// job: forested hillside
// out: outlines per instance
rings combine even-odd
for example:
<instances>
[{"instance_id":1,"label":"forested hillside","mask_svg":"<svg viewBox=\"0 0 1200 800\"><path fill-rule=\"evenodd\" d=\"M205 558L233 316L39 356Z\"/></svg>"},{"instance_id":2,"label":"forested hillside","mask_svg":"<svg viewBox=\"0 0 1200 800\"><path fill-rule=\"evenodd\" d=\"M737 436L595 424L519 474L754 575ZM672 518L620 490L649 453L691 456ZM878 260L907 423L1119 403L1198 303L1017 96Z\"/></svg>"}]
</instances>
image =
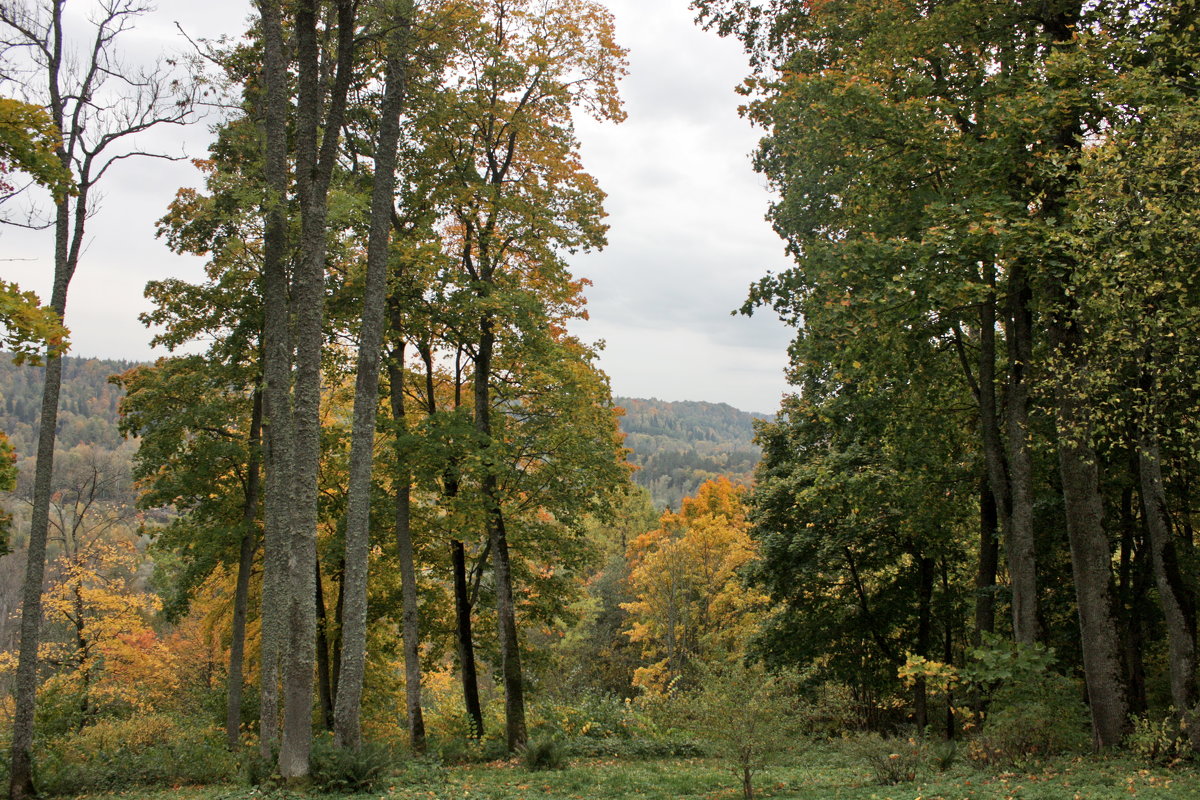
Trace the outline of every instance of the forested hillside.
<instances>
[{"instance_id":1,"label":"forested hillside","mask_svg":"<svg viewBox=\"0 0 1200 800\"><path fill-rule=\"evenodd\" d=\"M696 401L671 402L658 400L615 397L614 401L626 411L619 424L626 435L626 446L632 450L629 460L638 467L633 481L649 490L656 505L677 509L682 499L695 493L698 487L706 481L723 476L736 483L748 483L760 458L759 448L754 442L753 420L766 419L768 415L747 413L728 405Z\"/></svg>"},{"instance_id":2,"label":"forested hillside","mask_svg":"<svg viewBox=\"0 0 1200 800\"><path fill-rule=\"evenodd\" d=\"M630 452L629 461L638 467L633 481L649 490L656 506L677 509L683 497L692 495L703 482L724 476L736 483L749 483L761 454L754 440L753 420L769 416L744 412L726 404L618 397L613 400L626 411L620 422ZM85 444L111 451L123 441L118 430L118 404L125 390L109 382L109 377L130 370L137 362L122 360L89 359L69 357L64 360L64 376L58 424L58 448L66 450ZM11 358L0 357L0 430L9 434L20 460L33 456L43 368L13 365Z\"/></svg>"},{"instance_id":3,"label":"forested hillside","mask_svg":"<svg viewBox=\"0 0 1200 800\"><path fill-rule=\"evenodd\" d=\"M80 444L89 444L112 450L120 445L121 437L117 429L118 404L125 391L109 382L108 378L132 367L137 362L120 360L65 358L57 430L57 447L67 450ZM40 407L44 368L13 364L8 354L0 354L0 430L8 435L15 448L19 458L31 457L36 449L36 429Z\"/></svg>"}]
</instances>

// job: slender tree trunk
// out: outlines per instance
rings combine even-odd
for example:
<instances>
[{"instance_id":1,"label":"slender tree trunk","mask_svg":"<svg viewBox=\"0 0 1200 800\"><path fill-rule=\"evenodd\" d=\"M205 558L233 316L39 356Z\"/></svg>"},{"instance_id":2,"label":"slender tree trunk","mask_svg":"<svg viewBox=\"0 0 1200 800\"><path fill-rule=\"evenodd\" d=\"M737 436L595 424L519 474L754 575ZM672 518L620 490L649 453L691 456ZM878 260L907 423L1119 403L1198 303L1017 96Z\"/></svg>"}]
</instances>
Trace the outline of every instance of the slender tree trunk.
<instances>
[{"instance_id":1,"label":"slender tree trunk","mask_svg":"<svg viewBox=\"0 0 1200 800\"><path fill-rule=\"evenodd\" d=\"M338 687L340 683L340 673L342 642L341 630L344 611L345 586L343 561L339 560L335 570L335 575L338 585L334 609L334 619L330 638L331 695L336 696Z\"/></svg>"},{"instance_id":2,"label":"slender tree trunk","mask_svg":"<svg viewBox=\"0 0 1200 800\"><path fill-rule=\"evenodd\" d=\"M287 153L288 61L285 50L280 0L258 0L263 31L264 55L262 74L264 93L257 110L263 127L265 180L263 281L264 303L264 390L266 475L264 505L264 542L260 660L260 755L267 760L276 758L279 727L279 693L280 661L287 630L286 610L288 533L293 502L291 478L295 465L291 402L292 347L289 326L290 309L288 268L287 203L288 184Z\"/></svg>"},{"instance_id":3,"label":"slender tree trunk","mask_svg":"<svg viewBox=\"0 0 1200 800\"><path fill-rule=\"evenodd\" d=\"M920 555L917 559L918 567L918 622L916 642L916 648L919 655L928 658L931 654L932 624L932 599L934 583L934 559ZM914 686L914 719L920 736L923 736L928 725L928 695L925 677L918 677Z\"/></svg>"},{"instance_id":4,"label":"slender tree trunk","mask_svg":"<svg viewBox=\"0 0 1200 800\"><path fill-rule=\"evenodd\" d=\"M1195 596L1181 569L1166 502L1159 443L1152 433L1144 433L1138 452L1141 493L1150 542L1151 560L1160 602L1167 628L1169 669L1172 699L1178 714L1189 715L1197 703L1196 667L1196 644L1194 634Z\"/></svg>"},{"instance_id":5,"label":"slender tree trunk","mask_svg":"<svg viewBox=\"0 0 1200 800\"><path fill-rule=\"evenodd\" d=\"M43 390L39 420L33 503L22 593L21 620L15 683L9 790L11 800L24 800L35 796L32 751L37 682L37 668L42 612L41 597L43 586L52 489L54 452L63 366L62 356L48 347L46 354ZM87 216L88 186L82 185L75 200L65 199L57 203L55 223L55 267L50 307L64 320L69 285L78 264ZM61 129L64 123L61 100L56 95L51 114ZM60 148L58 155L68 170L71 166L68 154Z\"/></svg>"},{"instance_id":6,"label":"slender tree trunk","mask_svg":"<svg viewBox=\"0 0 1200 800\"><path fill-rule=\"evenodd\" d=\"M472 620L473 603L468 588L465 545L461 540L451 540L452 580L455 602L455 635L465 707L468 718L471 738L481 739L484 731L473 643ZM426 412L432 417L438 410L435 389L432 348L427 343L419 349L425 366ZM459 494L458 465L452 462L443 473L444 496L451 503ZM454 381L454 409L462 407L461 348L456 355Z\"/></svg>"},{"instance_id":7,"label":"slender tree trunk","mask_svg":"<svg viewBox=\"0 0 1200 800\"><path fill-rule=\"evenodd\" d=\"M420 649L420 625L414 550L411 528L411 472L408 466L408 451L404 441L407 431L404 396L404 344L401 340L393 350L388 362L391 409L396 428L395 437L396 463L395 533L402 586L402 635L405 666L406 709L411 749L417 753L424 752L426 747L422 703ZM399 329L399 315L397 310L393 316L393 329Z\"/></svg>"},{"instance_id":8,"label":"slender tree trunk","mask_svg":"<svg viewBox=\"0 0 1200 800\"><path fill-rule=\"evenodd\" d=\"M11 751L9 796L14 800L25 800L37 795L33 782L32 753L34 717L37 683L37 667L42 613L41 600L48 533L53 451L62 371L62 358L53 354L47 355L39 430L33 508L22 595L20 638L15 685L15 700ZM66 282L63 282L62 301L53 307L61 314L65 299Z\"/></svg>"},{"instance_id":9,"label":"slender tree trunk","mask_svg":"<svg viewBox=\"0 0 1200 800\"><path fill-rule=\"evenodd\" d=\"M240 548L233 614L228 676L226 719L226 738L231 751L239 747L242 709L243 675L246 624L249 602L250 580L259 537L257 522L260 488L260 454L262 434L263 404L261 385L256 385L253 394L253 404L249 437L249 454L245 487Z\"/></svg>"},{"instance_id":10,"label":"slender tree trunk","mask_svg":"<svg viewBox=\"0 0 1200 800\"><path fill-rule=\"evenodd\" d=\"M954 658L954 637L955 617L953 605L950 601L950 590L949 567L943 556L940 572L942 593L943 617L943 648L942 659L945 664L952 665ZM953 689L948 687L946 694L945 723L945 739L950 740L956 738L955 699Z\"/></svg>"},{"instance_id":11,"label":"slender tree trunk","mask_svg":"<svg viewBox=\"0 0 1200 800\"><path fill-rule=\"evenodd\" d=\"M367 269L360 329L350 460L346 530L345 617L343 621L340 677L337 694L335 732L338 745L357 750L361 744L360 715L366 653L367 593L369 551L371 478L378 406L378 386L387 289L389 249L401 114L405 103L408 36L413 4L412 0L402 0L395 5L389 22L393 28L387 44L388 56L378 138L375 150L367 255ZM419 681L416 711L419 717Z\"/></svg>"},{"instance_id":12,"label":"slender tree trunk","mask_svg":"<svg viewBox=\"0 0 1200 800\"><path fill-rule=\"evenodd\" d=\"M315 599L317 619L316 663L318 691L323 726L326 731L334 731L335 721L334 699L335 691L331 673L330 642L327 608L324 595L323 584L319 561L314 563L315 569Z\"/></svg>"},{"instance_id":13,"label":"slender tree trunk","mask_svg":"<svg viewBox=\"0 0 1200 800\"><path fill-rule=\"evenodd\" d=\"M499 465L488 463L481 480L481 487L485 509L487 534L491 550L502 673L505 690L506 738L509 751L513 752L525 745L527 739L524 708L522 673L513 594L510 557L496 471ZM475 361L475 420L481 446L491 448L490 397L491 361L495 342L494 323L490 314L485 313L481 320L479 341Z\"/></svg>"},{"instance_id":14,"label":"slender tree trunk","mask_svg":"<svg viewBox=\"0 0 1200 800\"><path fill-rule=\"evenodd\" d=\"M484 733L484 724L479 694L472 630L472 605L468 591L465 546L462 541L454 540L451 544L456 620L456 638L464 697L464 704L473 738L481 739Z\"/></svg>"},{"instance_id":15,"label":"slender tree trunk","mask_svg":"<svg viewBox=\"0 0 1200 800\"><path fill-rule=\"evenodd\" d=\"M1138 521L1134 514L1132 486L1123 490L1120 504L1121 524L1121 540L1118 571L1117 606L1124 614L1122 630L1123 657L1131 713L1141 713L1146 710L1145 673L1142 652L1144 644L1143 622L1144 612L1144 589L1147 582L1144 577L1144 555L1136 546L1138 535ZM1136 455L1133 453L1132 476L1136 480Z\"/></svg>"},{"instance_id":16,"label":"slender tree trunk","mask_svg":"<svg viewBox=\"0 0 1200 800\"><path fill-rule=\"evenodd\" d=\"M985 479L980 486L980 535L977 576L976 574L975 631L974 639L976 646L982 642L982 633L992 634L995 630L995 591L999 557L999 542L997 536L997 505L989 482Z\"/></svg>"},{"instance_id":17,"label":"slender tree trunk","mask_svg":"<svg viewBox=\"0 0 1200 800\"><path fill-rule=\"evenodd\" d=\"M1006 547L1011 586L1014 641L1024 644L1033 644L1043 638L1039 604L1033 514L1033 474L1029 420L1030 391L1028 374L1033 357L1032 314L1030 308L1032 294L1024 266L1018 261L1013 267L1009 276L1008 321L1007 337L1009 357L1009 376L1006 400L1006 449L1009 468L1010 505Z\"/></svg>"}]
</instances>

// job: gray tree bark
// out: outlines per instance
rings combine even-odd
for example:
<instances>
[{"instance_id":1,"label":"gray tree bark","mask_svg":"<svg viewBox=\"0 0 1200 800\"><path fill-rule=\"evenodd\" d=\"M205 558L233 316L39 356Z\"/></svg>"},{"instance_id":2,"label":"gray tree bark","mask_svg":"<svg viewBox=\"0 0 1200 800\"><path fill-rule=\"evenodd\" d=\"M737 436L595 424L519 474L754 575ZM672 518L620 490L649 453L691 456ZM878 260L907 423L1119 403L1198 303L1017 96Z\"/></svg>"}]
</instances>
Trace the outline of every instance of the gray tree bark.
<instances>
[{"instance_id":1,"label":"gray tree bark","mask_svg":"<svg viewBox=\"0 0 1200 800\"><path fill-rule=\"evenodd\" d=\"M1195 595L1180 567L1180 561L1171 527L1162 473L1160 448L1153 434L1145 433L1138 452L1141 493L1147 528L1149 532L1153 571L1168 634L1168 659L1172 699L1178 714L1190 716L1197 703L1195 620Z\"/></svg>"},{"instance_id":2,"label":"gray tree bark","mask_svg":"<svg viewBox=\"0 0 1200 800\"><path fill-rule=\"evenodd\" d=\"M233 614L227 686L226 731L227 744L230 750L236 750L240 743L246 620L249 602L250 579L259 538L257 519L260 490L260 457L263 404L261 386L256 386L253 395L253 406L249 436L249 456L245 486L240 548Z\"/></svg>"},{"instance_id":3,"label":"gray tree bark","mask_svg":"<svg viewBox=\"0 0 1200 800\"><path fill-rule=\"evenodd\" d=\"M402 586L402 638L405 668L406 709L411 750L417 753L425 752L426 746L422 706L420 648L420 625L413 541L411 527L411 471L408 465L408 452L401 438L407 435L404 394L404 361L405 345L401 339L393 350L388 360L390 404L396 428L395 451L397 461L395 511L395 534ZM393 308L392 327L398 334L401 322L398 308Z\"/></svg>"},{"instance_id":4,"label":"gray tree bark","mask_svg":"<svg viewBox=\"0 0 1200 800\"><path fill-rule=\"evenodd\" d=\"M258 0L263 32L264 54L262 73L263 94L257 108L263 130L265 183L263 280L264 304L264 390L266 475L264 505L264 569L262 591L260 662L260 715L259 736L260 754L264 759L275 760L279 729L279 693L280 661L287 630L286 609L288 535L293 504L291 476L295 467L294 436L292 428L291 389L292 346L291 342L287 226L288 185L287 150L288 66L280 0Z\"/></svg>"},{"instance_id":5,"label":"gray tree bark","mask_svg":"<svg viewBox=\"0 0 1200 800\"><path fill-rule=\"evenodd\" d=\"M378 391L382 340L387 292L387 276L401 112L405 106L409 33L414 0L399 0L391 11L384 94L380 111L380 126L375 150L373 185L370 210L366 277L360 331L349 468L348 506L346 515L344 592L345 596L340 673L335 710L335 736L340 746L357 750L361 744L360 710L365 666L371 478L379 396ZM417 712L419 717L419 667L418 663ZM411 568L411 538L408 539L408 553ZM405 637L406 663L409 640Z\"/></svg>"},{"instance_id":6,"label":"gray tree bark","mask_svg":"<svg viewBox=\"0 0 1200 800\"><path fill-rule=\"evenodd\" d=\"M1033 472L1029 423L1030 391L1028 374L1033 358L1033 335L1030 305L1032 294L1024 266L1018 262L1013 266L1008 283L1007 339L1009 359L1009 376L1007 389L1005 426L1009 484L1009 506L1007 515L1001 510L1001 520L1007 519L1006 550L1011 586L1014 641L1024 644L1033 644L1043 638L1039 605L1035 541L1033 523Z\"/></svg>"},{"instance_id":7,"label":"gray tree bark","mask_svg":"<svg viewBox=\"0 0 1200 800\"><path fill-rule=\"evenodd\" d=\"M296 7L295 24L298 67L296 125L296 173L301 215L300 251L292 286L295 352L293 416L294 447L293 502L288 550L287 642L283 662L283 723L279 757L280 776L291 782L308 776L312 734L311 723L316 630L315 591L316 530L318 519L318 479L320 452L321 359L324 330L326 244L329 191L353 68L357 1L335 0L337 49L333 83L327 96L320 86L321 52L317 29L321 0L300 0ZM323 121L320 113L328 100L328 110Z\"/></svg>"}]
</instances>

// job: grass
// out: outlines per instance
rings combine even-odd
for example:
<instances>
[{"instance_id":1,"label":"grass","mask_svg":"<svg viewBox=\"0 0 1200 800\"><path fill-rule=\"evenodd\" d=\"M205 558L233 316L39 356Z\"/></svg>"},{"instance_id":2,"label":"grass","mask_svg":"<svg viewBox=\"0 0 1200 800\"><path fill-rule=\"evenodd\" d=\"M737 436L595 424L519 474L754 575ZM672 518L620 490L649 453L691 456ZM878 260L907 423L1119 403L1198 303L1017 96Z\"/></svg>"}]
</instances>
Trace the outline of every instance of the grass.
<instances>
[{"instance_id":1,"label":"grass","mask_svg":"<svg viewBox=\"0 0 1200 800\"><path fill-rule=\"evenodd\" d=\"M808 800L1111 800L1134 798L1173 800L1200 800L1200 773L1193 769L1147 769L1124 757L1052 759L1019 771L988 770L961 763L944 772L926 771L911 783L883 787L873 780L869 767L833 746L811 746L779 766L765 771L754 780L758 798ZM636 761L597 760L577 762L564 770L530 773L515 761L447 768L419 763L407 768L370 795L357 796L374 800L667 800L738 800L741 796L736 779L717 761L706 758ZM115 795L92 795L89 800L118 797L127 800L292 800L300 795L278 790L269 793L235 786L177 788L164 791L131 791Z\"/></svg>"}]
</instances>

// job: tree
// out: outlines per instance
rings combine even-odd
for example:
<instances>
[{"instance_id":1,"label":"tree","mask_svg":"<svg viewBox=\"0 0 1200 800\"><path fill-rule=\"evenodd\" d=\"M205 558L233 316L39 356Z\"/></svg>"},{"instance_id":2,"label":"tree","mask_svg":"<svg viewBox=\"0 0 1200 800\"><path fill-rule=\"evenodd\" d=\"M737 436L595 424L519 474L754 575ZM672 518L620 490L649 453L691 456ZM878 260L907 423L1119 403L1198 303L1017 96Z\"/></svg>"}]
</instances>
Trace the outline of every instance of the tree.
<instances>
[{"instance_id":1,"label":"tree","mask_svg":"<svg viewBox=\"0 0 1200 800\"><path fill-rule=\"evenodd\" d=\"M476 338L472 345L474 409L479 461L479 485L495 584L506 702L507 744L512 751L526 742L523 692L508 537L499 492L499 464L493 456L493 365L502 331L510 325L533 329L546 319L545 309L570 286L559 250L596 248L603 243L598 186L580 167L570 124L575 108L600 118L621 119L616 83L624 71L624 53L614 42L611 15L597 3L578 0L539 4L516 0L495 0L482 7L466 52L483 68L463 66L464 80L452 112L459 125L446 127L453 179L461 186L450 209L462 283L476 307ZM519 319L510 312L514 308L523 312Z\"/></svg>"},{"instance_id":2,"label":"tree","mask_svg":"<svg viewBox=\"0 0 1200 800\"><path fill-rule=\"evenodd\" d=\"M765 598L741 584L740 571L756 554L749 535L744 502L745 489L721 479L703 483L695 496L684 499L680 512L664 514L658 528L635 538L629 545L630 572L628 581L633 600L622 607L629 613L630 628L626 632L632 641L641 644L644 658L652 663L635 671L634 684L653 691L666 691L679 680L690 682L703 664L713 665L741 657L742 649L756 623Z\"/></svg>"},{"instance_id":3,"label":"tree","mask_svg":"<svg viewBox=\"0 0 1200 800\"><path fill-rule=\"evenodd\" d=\"M59 192L55 197L54 277L50 305L60 319L64 318L69 284L80 261L92 192L114 164L131 157L156 155L136 148L136 135L162 124L184 124L191 118L194 95L160 65L136 73L122 69L116 50L116 41L148 7L137 0L113 0L102 5L92 23L93 36L82 56L77 56L74 43L67 40L63 24L65 0L50 0L42 3L9 3L0 8L0 24L5 32L0 45L4 56L11 59L21 50L19 74L30 101L44 108L64 139L56 154L63 170L71 173L77 193L73 198ZM62 369L61 357L52 349L48 350L37 457L37 477L23 597L21 643L16 683L17 699L13 725L10 797L16 800L34 795L31 753L42 577L44 573L53 451Z\"/></svg>"},{"instance_id":4,"label":"tree","mask_svg":"<svg viewBox=\"0 0 1200 800\"><path fill-rule=\"evenodd\" d=\"M401 119L405 104L411 46L409 38L417 3L410 0L390 7L384 21L391 29L386 39L387 57L377 142L375 146L362 320L360 330L349 475L344 581L345 611L342 622L342 661L335 714L335 732L340 746L356 749L360 746L359 712L366 653L367 583L372 465L378 406L378 385L387 296L387 279L396 179L397 153ZM415 573L413 569L411 540L399 542L404 573L406 688L411 741L415 750L423 749L423 726L421 720L419 654L417 637Z\"/></svg>"}]
</instances>

